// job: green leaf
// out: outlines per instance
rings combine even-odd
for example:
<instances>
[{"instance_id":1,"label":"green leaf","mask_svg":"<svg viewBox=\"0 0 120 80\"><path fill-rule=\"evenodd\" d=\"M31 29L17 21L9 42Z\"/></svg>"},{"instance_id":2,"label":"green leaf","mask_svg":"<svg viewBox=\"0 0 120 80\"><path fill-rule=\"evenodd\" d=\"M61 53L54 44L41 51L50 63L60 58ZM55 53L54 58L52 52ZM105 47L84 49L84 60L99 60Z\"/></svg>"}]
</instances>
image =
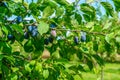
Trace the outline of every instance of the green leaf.
<instances>
[{"instance_id":1,"label":"green leaf","mask_svg":"<svg viewBox=\"0 0 120 80\"><path fill-rule=\"evenodd\" d=\"M48 0L48 5L52 8L57 8L58 7L57 3L53 0L52 1L50 0L51 1Z\"/></svg>"},{"instance_id":2,"label":"green leaf","mask_svg":"<svg viewBox=\"0 0 120 80\"><path fill-rule=\"evenodd\" d=\"M37 4L33 2L29 5L29 9L32 11L30 12L36 16L39 16L40 14L40 12L38 8L38 4Z\"/></svg>"},{"instance_id":3,"label":"green leaf","mask_svg":"<svg viewBox=\"0 0 120 80\"><path fill-rule=\"evenodd\" d=\"M74 75L74 80L81 80L81 77L78 75Z\"/></svg>"},{"instance_id":4,"label":"green leaf","mask_svg":"<svg viewBox=\"0 0 120 80\"><path fill-rule=\"evenodd\" d=\"M87 14L83 14L83 16L86 21L90 21L91 20L89 15Z\"/></svg>"},{"instance_id":5,"label":"green leaf","mask_svg":"<svg viewBox=\"0 0 120 80\"><path fill-rule=\"evenodd\" d=\"M32 45L32 41L30 40L28 40L24 45L24 50L27 52L32 52L34 49Z\"/></svg>"},{"instance_id":6,"label":"green leaf","mask_svg":"<svg viewBox=\"0 0 120 80\"><path fill-rule=\"evenodd\" d=\"M118 36L114 39L116 39L116 42L120 43L120 36Z\"/></svg>"},{"instance_id":7,"label":"green leaf","mask_svg":"<svg viewBox=\"0 0 120 80\"><path fill-rule=\"evenodd\" d=\"M93 14L95 12L95 8L94 7L89 5L89 4L84 3L80 5L80 10L87 14Z\"/></svg>"},{"instance_id":8,"label":"green leaf","mask_svg":"<svg viewBox=\"0 0 120 80\"><path fill-rule=\"evenodd\" d=\"M97 55L93 55L93 56L96 60L99 65L102 66L104 65L104 61L100 56L96 54Z\"/></svg>"},{"instance_id":9,"label":"green leaf","mask_svg":"<svg viewBox=\"0 0 120 80\"><path fill-rule=\"evenodd\" d=\"M57 3L63 6L63 5L66 6L70 4L65 0L55 0Z\"/></svg>"},{"instance_id":10,"label":"green leaf","mask_svg":"<svg viewBox=\"0 0 120 80\"><path fill-rule=\"evenodd\" d=\"M11 54L12 48L11 46L6 43L2 43L2 52L4 53Z\"/></svg>"},{"instance_id":11,"label":"green leaf","mask_svg":"<svg viewBox=\"0 0 120 80\"><path fill-rule=\"evenodd\" d=\"M84 58L83 57L83 53L79 50L79 52L77 52L77 57L80 59Z\"/></svg>"},{"instance_id":12,"label":"green leaf","mask_svg":"<svg viewBox=\"0 0 120 80\"><path fill-rule=\"evenodd\" d=\"M29 9L32 10L37 8L36 3L33 3L33 2L29 5Z\"/></svg>"},{"instance_id":13,"label":"green leaf","mask_svg":"<svg viewBox=\"0 0 120 80\"><path fill-rule=\"evenodd\" d=\"M98 50L98 45L97 41L94 41L93 44L93 50L97 52Z\"/></svg>"},{"instance_id":14,"label":"green leaf","mask_svg":"<svg viewBox=\"0 0 120 80\"><path fill-rule=\"evenodd\" d=\"M13 67L11 68L13 72L15 72L19 70L19 68L15 67Z\"/></svg>"},{"instance_id":15,"label":"green leaf","mask_svg":"<svg viewBox=\"0 0 120 80\"><path fill-rule=\"evenodd\" d=\"M0 55L0 62L2 60L4 56L1 54Z\"/></svg>"},{"instance_id":16,"label":"green leaf","mask_svg":"<svg viewBox=\"0 0 120 80\"><path fill-rule=\"evenodd\" d=\"M101 32L102 30L102 29L101 25L94 25L93 29L94 27L93 31L97 32Z\"/></svg>"},{"instance_id":17,"label":"green leaf","mask_svg":"<svg viewBox=\"0 0 120 80\"><path fill-rule=\"evenodd\" d=\"M113 0L115 7L115 9L118 13L120 10L120 0Z\"/></svg>"},{"instance_id":18,"label":"green leaf","mask_svg":"<svg viewBox=\"0 0 120 80\"><path fill-rule=\"evenodd\" d=\"M90 70L94 69L93 68L93 62L92 61L87 59L87 64Z\"/></svg>"},{"instance_id":19,"label":"green leaf","mask_svg":"<svg viewBox=\"0 0 120 80\"><path fill-rule=\"evenodd\" d=\"M20 32L22 35L23 33L23 31L22 26L21 26L17 24L13 24L12 27L15 31Z\"/></svg>"},{"instance_id":20,"label":"green leaf","mask_svg":"<svg viewBox=\"0 0 120 80\"><path fill-rule=\"evenodd\" d=\"M3 64L1 65L1 69L4 73L4 76L5 74L7 78L9 74L9 68Z\"/></svg>"},{"instance_id":21,"label":"green leaf","mask_svg":"<svg viewBox=\"0 0 120 80\"><path fill-rule=\"evenodd\" d=\"M4 26L2 26L3 33L4 31L6 35L8 35L8 31L6 27Z\"/></svg>"},{"instance_id":22,"label":"green leaf","mask_svg":"<svg viewBox=\"0 0 120 80\"><path fill-rule=\"evenodd\" d=\"M90 28L94 27L94 22L88 22L85 26L87 27L85 28Z\"/></svg>"},{"instance_id":23,"label":"green leaf","mask_svg":"<svg viewBox=\"0 0 120 80\"><path fill-rule=\"evenodd\" d=\"M0 30L0 37L4 36L3 35L3 33L1 29Z\"/></svg>"},{"instance_id":24,"label":"green leaf","mask_svg":"<svg viewBox=\"0 0 120 80\"><path fill-rule=\"evenodd\" d=\"M106 35L105 38L106 42L109 42L107 43L112 44L111 41L114 37L115 35L113 32L111 33Z\"/></svg>"},{"instance_id":25,"label":"green leaf","mask_svg":"<svg viewBox=\"0 0 120 80\"><path fill-rule=\"evenodd\" d=\"M39 25L38 26L38 31L41 35L47 32L48 32L49 28L49 25L46 23L42 21L41 21Z\"/></svg>"},{"instance_id":26,"label":"green leaf","mask_svg":"<svg viewBox=\"0 0 120 80\"><path fill-rule=\"evenodd\" d=\"M58 16L58 17L62 16L64 12L64 8L60 7L59 6L56 10L56 16Z\"/></svg>"},{"instance_id":27,"label":"green leaf","mask_svg":"<svg viewBox=\"0 0 120 80\"><path fill-rule=\"evenodd\" d=\"M5 59L9 61L8 62L12 65L14 65L15 61L15 58L12 56L5 56Z\"/></svg>"},{"instance_id":28,"label":"green leaf","mask_svg":"<svg viewBox=\"0 0 120 80\"><path fill-rule=\"evenodd\" d=\"M54 10L49 6L48 6L44 9L43 14L43 18L47 18L53 14Z\"/></svg>"},{"instance_id":29,"label":"green leaf","mask_svg":"<svg viewBox=\"0 0 120 80\"><path fill-rule=\"evenodd\" d=\"M38 51L43 51L44 49L44 39L42 38L38 39L34 39L33 42L34 46L37 52Z\"/></svg>"},{"instance_id":30,"label":"green leaf","mask_svg":"<svg viewBox=\"0 0 120 80\"><path fill-rule=\"evenodd\" d=\"M112 22L106 21L104 26L103 29L104 30L106 30L110 28L112 24Z\"/></svg>"},{"instance_id":31,"label":"green leaf","mask_svg":"<svg viewBox=\"0 0 120 80\"><path fill-rule=\"evenodd\" d=\"M42 64L38 62L37 63L35 67L35 70L39 72L43 71L42 70Z\"/></svg>"},{"instance_id":32,"label":"green leaf","mask_svg":"<svg viewBox=\"0 0 120 80\"><path fill-rule=\"evenodd\" d=\"M60 55L58 50L56 50L56 51L52 53L52 57L56 59L59 59L60 57Z\"/></svg>"},{"instance_id":33,"label":"green leaf","mask_svg":"<svg viewBox=\"0 0 120 80\"><path fill-rule=\"evenodd\" d=\"M25 70L29 72L31 72L33 70L31 69L29 64L26 64L25 66Z\"/></svg>"},{"instance_id":34,"label":"green leaf","mask_svg":"<svg viewBox=\"0 0 120 80\"><path fill-rule=\"evenodd\" d=\"M43 72L43 76L46 80L47 79L49 75L49 71L48 70L44 70Z\"/></svg>"},{"instance_id":35,"label":"green leaf","mask_svg":"<svg viewBox=\"0 0 120 80\"><path fill-rule=\"evenodd\" d=\"M105 42L104 41L106 51L109 53L113 52L112 51L111 45L109 43Z\"/></svg>"},{"instance_id":36,"label":"green leaf","mask_svg":"<svg viewBox=\"0 0 120 80\"><path fill-rule=\"evenodd\" d=\"M79 14L75 13L75 18L78 22L80 25L82 21L82 16Z\"/></svg>"},{"instance_id":37,"label":"green leaf","mask_svg":"<svg viewBox=\"0 0 120 80\"><path fill-rule=\"evenodd\" d=\"M113 16L114 12L113 8L111 4L107 2L101 2L102 6L105 8L107 16L108 15Z\"/></svg>"},{"instance_id":38,"label":"green leaf","mask_svg":"<svg viewBox=\"0 0 120 80\"><path fill-rule=\"evenodd\" d=\"M10 75L10 79L13 80L17 80L18 78L17 74L13 73Z\"/></svg>"}]
</instances>

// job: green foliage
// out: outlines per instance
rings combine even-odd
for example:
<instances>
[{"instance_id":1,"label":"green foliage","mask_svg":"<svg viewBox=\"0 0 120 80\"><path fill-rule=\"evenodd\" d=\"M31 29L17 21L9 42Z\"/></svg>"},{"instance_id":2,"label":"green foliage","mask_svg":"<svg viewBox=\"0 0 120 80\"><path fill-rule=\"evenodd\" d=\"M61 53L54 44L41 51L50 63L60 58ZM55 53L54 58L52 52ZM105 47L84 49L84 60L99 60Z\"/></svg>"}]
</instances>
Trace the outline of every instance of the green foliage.
<instances>
[{"instance_id":1,"label":"green foliage","mask_svg":"<svg viewBox=\"0 0 120 80\"><path fill-rule=\"evenodd\" d=\"M119 7L120 0L113 0L115 7L116 11L120 11L120 5Z\"/></svg>"},{"instance_id":2,"label":"green foliage","mask_svg":"<svg viewBox=\"0 0 120 80\"><path fill-rule=\"evenodd\" d=\"M107 16L108 15L113 16L114 13L113 8L111 4L107 2L101 2L102 6L105 8Z\"/></svg>"},{"instance_id":3,"label":"green foliage","mask_svg":"<svg viewBox=\"0 0 120 80\"><path fill-rule=\"evenodd\" d=\"M117 12L113 11L113 6L108 2L99 2L104 7L106 11L105 15L101 15L99 21L96 14L96 8L89 3L84 3L80 4L80 5L76 2L70 4L65 0L38 0L35 3L34 0L31 0L31 3L28 3L23 0L9 0L7 1L0 1L0 57L0 75L2 75L2 79L5 80L9 79L12 80L17 80L21 79L26 80L63 80L76 80L82 78L81 72L86 72L84 65L89 67L90 70L93 70L98 65L104 67L104 54L108 55L119 52L120 46L119 47L120 37L120 23L116 14L118 14L120 1L114 0L113 1L115 5L115 9ZM47 39L49 40L47 44L46 44L45 40ZM67 31L70 31L70 34L66 34ZM74 40L75 35L78 37ZM111 18L108 18L110 14ZM10 17L13 20L9 20ZM31 18L30 20L25 18ZM51 33L52 30L55 33ZM24 33L27 32L27 35ZM51 37L52 41L50 41ZM27 36L27 38L24 37Z\"/></svg>"}]
</instances>

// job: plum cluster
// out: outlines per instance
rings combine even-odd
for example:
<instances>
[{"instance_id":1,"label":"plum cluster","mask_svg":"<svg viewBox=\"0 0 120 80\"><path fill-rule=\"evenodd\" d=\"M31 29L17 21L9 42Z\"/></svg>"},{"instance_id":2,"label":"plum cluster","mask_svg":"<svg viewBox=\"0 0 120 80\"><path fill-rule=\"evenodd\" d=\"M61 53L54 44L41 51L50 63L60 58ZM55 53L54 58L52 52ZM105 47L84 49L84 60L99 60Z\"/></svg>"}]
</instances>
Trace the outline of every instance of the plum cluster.
<instances>
[{"instance_id":1,"label":"plum cluster","mask_svg":"<svg viewBox=\"0 0 120 80\"><path fill-rule=\"evenodd\" d=\"M25 39L29 39L30 36L35 37L37 37L38 33L38 30L36 26L28 26L28 30L24 32L24 37ZM8 34L7 38L9 39L7 40L11 40L15 39L14 35L12 34Z\"/></svg>"},{"instance_id":2,"label":"plum cluster","mask_svg":"<svg viewBox=\"0 0 120 80\"><path fill-rule=\"evenodd\" d=\"M29 33L33 36L31 37L36 37L38 35L38 31L37 26L29 26L28 29L28 33Z\"/></svg>"},{"instance_id":3,"label":"plum cluster","mask_svg":"<svg viewBox=\"0 0 120 80\"><path fill-rule=\"evenodd\" d=\"M24 33L24 37L25 39L29 39L30 35L33 37L36 37L38 35L38 31L37 26L31 25L29 26L28 26L26 31ZM19 23L23 22L23 20L21 16L17 16L15 20L15 23L19 24ZM13 34L8 34L7 38L9 39L7 40L11 40L15 38Z\"/></svg>"},{"instance_id":4,"label":"plum cluster","mask_svg":"<svg viewBox=\"0 0 120 80\"><path fill-rule=\"evenodd\" d=\"M56 32L57 31L53 29L56 28L57 25L55 23L51 23L50 25L51 31L50 32L50 36L49 37L44 39L44 44L47 45L50 43L53 43L54 38L57 36Z\"/></svg>"},{"instance_id":5,"label":"plum cluster","mask_svg":"<svg viewBox=\"0 0 120 80\"><path fill-rule=\"evenodd\" d=\"M53 43L54 38L57 36L56 32L57 31L53 29L56 27L56 24L52 23L51 25L50 23L50 28L52 28L52 30L50 32L50 36L49 37L44 39L44 44L47 45L50 43Z\"/></svg>"},{"instance_id":6,"label":"plum cluster","mask_svg":"<svg viewBox=\"0 0 120 80\"><path fill-rule=\"evenodd\" d=\"M35 37L37 37L38 33L39 33L37 27L38 26L34 26L30 25L29 27L28 25L28 30L24 32L24 37L25 39L29 39L30 36Z\"/></svg>"},{"instance_id":7,"label":"plum cluster","mask_svg":"<svg viewBox=\"0 0 120 80\"><path fill-rule=\"evenodd\" d=\"M80 39L81 42L86 42L86 33L85 32L81 32L81 38L80 36L81 41ZM79 37L77 36L74 37L74 42L75 44L79 44Z\"/></svg>"},{"instance_id":8,"label":"plum cluster","mask_svg":"<svg viewBox=\"0 0 120 80\"><path fill-rule=\"evenodd\" d=\"M29 39L30 35L32 37L37 37L37 36L39 33L37 27L38 26L32 25L31 25L26 28L28 29L24 31L24 39ZM55 28L56 28L56 24L52 24L54 23L50 24L51 31L50 32L50 36L44 39L44 44L47 45L50 43L53 43L54 38L56 38L57 34ZM80 41L83 42L87 41L86 40L86 32L82 32L82 30L80 34L81 34L80 40L78 36L75 36L74 38L74 42L75 44L79 44ZM21 23L23 21L21 16L18 16L16 19L17 24L18 23ZM9 33L7 37L9 41L10 40L11 40L15 39L14 35L10 34Z\"/></svg>"}]
</instances>

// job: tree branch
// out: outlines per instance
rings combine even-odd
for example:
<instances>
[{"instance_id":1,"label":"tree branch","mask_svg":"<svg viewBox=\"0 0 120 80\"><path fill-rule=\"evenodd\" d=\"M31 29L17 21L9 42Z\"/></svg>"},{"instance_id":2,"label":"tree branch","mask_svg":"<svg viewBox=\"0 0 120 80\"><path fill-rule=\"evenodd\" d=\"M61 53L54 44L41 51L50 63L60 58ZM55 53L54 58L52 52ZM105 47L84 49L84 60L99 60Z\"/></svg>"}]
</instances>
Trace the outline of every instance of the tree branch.
<instances>
[{"instance_id":1,"label":"tree branch","mask_svg":"<svg viewBox=\"0 0 120 80\"><path fill-rule=\"evenodd\" d=\"M100 35L106 36L105 35L104 33L96 32L90 32L83 30L76 30L64 29L54 29L52 30L60 31L64 31L77 32L81 32L82 31L87 33L90 34L97 35L95 34Z\"/></svg>"}]
</instances>

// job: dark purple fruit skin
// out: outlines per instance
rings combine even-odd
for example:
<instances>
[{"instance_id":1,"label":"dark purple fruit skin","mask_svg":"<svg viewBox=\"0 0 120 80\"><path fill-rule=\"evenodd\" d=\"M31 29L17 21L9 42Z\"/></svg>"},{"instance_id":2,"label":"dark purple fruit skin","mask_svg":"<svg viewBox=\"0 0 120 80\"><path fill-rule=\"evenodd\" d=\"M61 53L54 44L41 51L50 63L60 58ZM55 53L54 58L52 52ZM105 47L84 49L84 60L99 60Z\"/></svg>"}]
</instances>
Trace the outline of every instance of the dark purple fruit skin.
<instances>
[{"instance_id":1,"label":"dark purple fruit skin","mask_svg":"<svg viewBox=\"0 0 120 80\"><path fill-rule=\"evenodd\" d=\"M28 29L29 32L32 32L34 30L33 26L29 26Z\"/></svg>"},{"instance_id":2,"label":"dark purple fruit skin","mask_svg":"<svg viewBox=\"0 0 120 80\"><path fill-rule=\"evenodd\" d=\"M19 16L18 15L17 20L18 23L22 22L22 18L23 17Z\"/></svg>"},{"instance_id":3,"label":"dark purple fruit skin","mask_svg":"<svg viewBox=\"0 0 120 80\"><path fill-rule=\"evenodd\" d=\"M29 32L32 32L33 30L37 31L37 27L35 26L29 26L28 29Z\"/></svg>"},{"instance_id":4,"label":"dark purple fruit skin","mask_svg":"<svg viewBox=\"0 0 120 80\"><path fill-rule=\"evenodd\" d=\"M50 37L48 38L50 43L53 43L53 37Z\"/></svg>"},{"instance_id":5,"label":"dark purple fruit skin","mask_svg":"<svg viewBox=\"0 0 120 80\"><path fill-rule=\"evenodd\" d=\"M36 26L29 26L28 28L28 32L31 32L29 33L33 36L31 37L36 37L38 35L38 31Z\"/></svg>"},{"instance_id":6,"label":"dark purple fruit skin","mask_svg":"<svg viewBox=\"0 0 120 80\"><path fill-rule=\"evenodd\" d=\"M81 42L85 42L86 40L86 35L81 35Z\"/></svg>"},{"instance_id":7,"label":"dark purple fruit skin","mask_svg":"<svg viewBox=\"0 0 120 80\"><path fill-rule=\"evenodd\" d=\"M24 33L24 38L27 39L29 39L29 33L27 32Z\"/></svg>"},{"instance_id":8,"label":"dark purple fruit skin","mask_svg":"<svg viewBox=\"0 0 120 80\"><path fill-rule=\"evenodd\" d=\"M7 38L9 39L7 40L11 40L15 38L14 37L12 34L8 34Z\"/></svg>"},{"instance_id":9,"label":"dark purple fruit skin","mask_svg":"<svg viewBox=\"0 0 120 80\"><path fill-rule=\"evenodd\" d=\"M74 37L74 41L77 45L79 42L79 40L77 36Z\"/></svg>"},{"instance_id":10,"label":"dark purple fruit skin","mask_svg":"<svg viewBox=\"0 0 120 80\"><path fill-rule=\"evenodd\" d=\"M55 28L56 26L56 24L52 23L51 25L50 23L50 28Z\"/></svg>"},{"instance_id":11,"label":"dark purple fruit skin","mask_svg":"<svg viewBox=\"0 0 120 80\"><path fill-rule=\"evenodd\" d=\"M49 44L49 39L47 38L45 39L44 40L44 44L47 45Z\"/></svg>"},{"instance_id":12,"label":"dark purple fruit skin","mask_svg":"<svg viewBox=\"0 0 120 80\"><path fill-rule=\"evenodd\" d=\"M32 37L36 37L38 33L38 31L34 29L32 32Z\"/></svg>"}]
</instances>

